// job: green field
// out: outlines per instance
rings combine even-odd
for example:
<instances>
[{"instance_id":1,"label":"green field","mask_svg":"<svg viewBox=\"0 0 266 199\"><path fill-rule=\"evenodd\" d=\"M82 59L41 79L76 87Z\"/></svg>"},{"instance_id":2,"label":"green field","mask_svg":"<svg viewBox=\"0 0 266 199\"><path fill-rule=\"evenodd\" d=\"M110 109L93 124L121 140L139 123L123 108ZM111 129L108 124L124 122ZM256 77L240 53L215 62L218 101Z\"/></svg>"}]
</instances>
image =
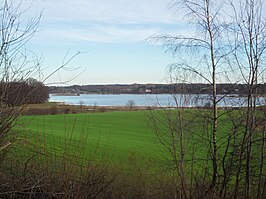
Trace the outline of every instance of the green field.
<instances>
[{"instance_id":1,"label":"green field","mask_svg":"<svg viewBox=\"0 0 266 199\"><path fill-rule=\"evenodd\" d=\"M157 191L162 182L166 188L177 180L189 183L197 182L207 184L212 181L213 168L212 159L212 126L211 119L212 113L210 109L167 109L165 110L125 111L97 113L70 114L35 116L21 116L17 123L18 137L12 146L19 146L13 148L5 159L4 169L11 167L19 174L28 171L30 178L33 173L42 174L43 171L52 176L52 179L61 179L61 175L67 178L82 179L85 174L91 175L89 179L94 180L95 175L102 179L117 179L114 185L116 191L117 186L124 190L131 190L132 186L135 193L141 189ZM230 110L220 109L217 133L217 158L218 166L217 171L220 176L229 174L226 169L229 168L230 177L226 183L228 190L236 183L237 177L244 179L245 175L245 150L240 161L239 155L245 132L245 109ZM253 145L251 155L252 181L257 182L257 177L262 171L258 168L261 164L262 147L259 143ZM265 135L260 133L261 127L259 122L254 131L253 140L260 140ZM262 114L258 111L256 120L264 125L265 120ZM185 176L183 180L179 175L181 169ZM221 177L218 182L222 182L225 178ZM151 116L157 121L152 123ZM241 186L245 181L240 181Z\"/></svg>"},{"instance_id":2,"label":"green field","mask_svg":"<svg viewBox=\"0 0 266 199\"><path fill-rule=\"evenodd\" d=\"M36 135L40 138L45 139L46 147L52 149L56 148L57 151L65 151L65 144L73 151L83 148L86 152L85 157L94 158L107 157L115 163L121 164L128 164L130 160L138 159L141 164L148 164L152 162L162 163L166 156L162 146L158 144L156 137L150 127L149 120L147 116L148 111L139 111L135 112L111 112L91 114L78 114L58 115L36 116L24 116L21 122L29 124L26 128L29 129L31 134Z\"/></svg>"},{"instance_id":3,"label":"green field","mask_svg":"<svg viewBox=\"0 0 266 199\"><path fill-rule=\"evenodd\" d=\"M149 115L152 112L146 111L122 111L118 112L93 113L83 114L48 115L44 116L23 116L20 122L27 124L25 130L29 131L29 135L33 138L32 141L36 143L45 146L43 150L54 151L58 154L66 152L78 155L82 154L83 157L96 160L107 159L114 164L127 166L134 161L141 165L140 167L152 165L152 167L160 167L170 163L173 159L163 145L160 144L153 130ZM210 111L202 111L189 109L184 111L187 122L189 121L182 129L185 134L184 142L186 151L186 159L191 159L191 154L201 159L209 157L209 140L211 140L211 126L209 125L206 127L204 115ZM228 119L228 116L221 116L217 137L219 150L223 156L223 149L226 145L226 138L232 130L232 125ZM162 111L152 111L153 114L158 113L160 120L160 129L169 136L170 132L170 128L166 125L167 119ZM176 111L171 111L166 113L168 114L178 115ZM180 144L177 136L175 134L176 146ZM237 111L231 113L236 116L241 112ZM177 129L179 132L181 129Z\"/></svg>"}]
</instances>

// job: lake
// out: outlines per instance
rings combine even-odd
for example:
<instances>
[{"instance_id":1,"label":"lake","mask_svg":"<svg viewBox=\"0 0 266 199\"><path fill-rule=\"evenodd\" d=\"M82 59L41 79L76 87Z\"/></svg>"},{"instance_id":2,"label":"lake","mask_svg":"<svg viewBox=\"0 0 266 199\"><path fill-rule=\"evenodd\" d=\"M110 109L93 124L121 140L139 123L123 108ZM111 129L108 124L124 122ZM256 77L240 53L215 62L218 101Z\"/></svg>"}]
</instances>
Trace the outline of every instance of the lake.
<instances>
[{"instance_id":1,"label":"lake","mask_svg":"<svg viewBox=\"0 0 266 199\"><path fill-rule=\"evenodd\" d=\"M159 95L151 94L140 95L138 94L121 94L117 95L109 94L82 94L78 96L62 96L50 94L49 102L63 102L67 104L76 105L81 105L79 104L90 106L95 106L93 105L102 106L125 106L134 101L134 106L175 106L177 105L183 107L209 106L211 103L210 96L205 94L193 95L175 94L177 95L163 94L157 94ZM219 106L226 107L246 106L247 102L246 97L228 96L219 96L220 100L219 102ZM258 101L258 105L262 103L265 104L265 99L261 97Z\"/></svg>"}]
</instances>

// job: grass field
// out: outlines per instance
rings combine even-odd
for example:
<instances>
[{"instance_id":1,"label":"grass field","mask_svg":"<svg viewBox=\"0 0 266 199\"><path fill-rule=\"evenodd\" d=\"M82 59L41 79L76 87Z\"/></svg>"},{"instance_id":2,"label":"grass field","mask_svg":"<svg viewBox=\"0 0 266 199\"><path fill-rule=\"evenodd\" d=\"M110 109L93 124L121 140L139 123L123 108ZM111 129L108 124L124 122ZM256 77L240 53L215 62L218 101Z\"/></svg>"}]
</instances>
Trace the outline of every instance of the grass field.
<instances>
[{"instance_id":1,"label":"grass field","mask_svg":"<svg viewBox=\"0 0 266 199\"><path fill-rule=\"evenodd\" d=\"M116 179L110 188L115 194L122 194L125 189L127 193L156 194L172 193L171 186L185 181L192 191L197 190L199 195L204 194L212 179L211 141L212 141L211 111L207 109L168 109L164 110L115 111L100 113L67 114L32 116L21 116L16 129L19 134L13 148L5 158L5 162L2 166L3 170L11 168L11 171L23 177L25 171L30 180L34 174L36 179L51 179L52 189L65 179L66 184L62 184L63 188L74 180L83 179L84 174L89 180L89 188L92 182L99 185L103 185ZM225 177L229 174L226 184L229 192L233 191L232 187L235 183L239 171L239 177L244 180L245 174L245 165L239 161L239 153L245 130L245 119L245 109L231 110L219 109L220 114L217 134L218 152L218 173L220 177L218 183L222 183ZM251 152L252 181L257 182L257 177L261 172L259 168L260 162L261 148L259 144L254 145ZM183 168L185 179L179 178L181 152L179 147L183 145L184 155ZM166 145L160 143L154 131L157 124ZM258 125L254 135L254 139L260 140L260 125ZM152 123L150 119L152 113L153 119L157 118L156 123ZM194 182L203 187L194 187ZM175 154L171 156L169 152L175 151ZM182 132L183 140L179 139ZM87 181L80 181L82 185ZM260 121L265 122L262 116ZM185 116L180 121L181 115ZM166 193L165 188L170 188ZM245 182L241 180L241 186ZM257 186L254 184L254 191ZM260 114L257 114L259 120ZM167 151L166 147L170 146Z\"/></svg>"},{"instance_id":2,"label":"grass field","mask_svg":"<svg viewBox=\"0 0 266 199\"><path fill-rule=\"evenodd\" d=\"M30 130L30 134L35 137L34 141L41 139L45 146L49 150L54 150L59 154L68 149L72 153L83 153L86 158L100 159L105 158L112 161L112 163L126 166L134 161L141 165L140 167L153 165L151 167L163 167L171 161L170 155L166 150L159 142L154 132L151 127L151 122L148 117L150 113L149 111L121 111L117 112L92 113L82 114L69 114L57 115L35 116L23 116L21 122L29 125L25 128ZM200 136L207 137L211 141L211 126L204 126L205 120L200 114L204 115L204 111L194 110L186 110L186 116L192 125L187 125L183 130L186 134L190 134L190 136L185 135L187 140L190 139L186 147L187 158L191 160L191 153L199 158L207 158L208 152L209 142ZM228 119L228 115L220 118L220 123L217 136L219 149L223 155L223 149L226 145L227 133L231 132L232 125ZM169 126L162 125L162 129L166 128L166 133L169 133ZM233 111L235 116L241 112ZM166 122L165 118L160 120ZM35 139L37 135L39 139ZM176 139L178 143L178 138L174 138Z\"/></svg>"},{"instance_id":3,"label":"grass field","mask_svg":"<svg viewBox=\"0 0 266 199\"><path fill-rule=\"evenodd\" d=\"M70 149L72 144L73 146L71 150L79 150L79 147L84 146L87 156L94 158L107 157L115 163L127 165L131 161L138 159L140 164L150 165L155 161L158 166L165 158L166 154L158 143L154 134L149 126L148 111L129 112L112 112L89 114L76 114L58 115L36 116L24 116L22 122L30 125L27 128L34 134L44 137L49 148L55 148L59 151L63 151L66 143Z\"/></svg>"}]
</instances>

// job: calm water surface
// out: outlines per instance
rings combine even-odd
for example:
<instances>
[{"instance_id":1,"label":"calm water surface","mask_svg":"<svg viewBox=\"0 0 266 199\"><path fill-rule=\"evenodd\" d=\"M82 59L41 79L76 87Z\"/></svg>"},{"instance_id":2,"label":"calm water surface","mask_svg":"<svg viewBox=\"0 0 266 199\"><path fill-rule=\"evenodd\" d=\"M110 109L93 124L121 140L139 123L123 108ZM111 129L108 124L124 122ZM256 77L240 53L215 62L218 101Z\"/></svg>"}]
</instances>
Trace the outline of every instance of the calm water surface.
<instances>
[{"instance_id":1,"label":"calm water surface","mask_svg":"<svg viewBox=\"0 0 266 199\"><path fill-rule=\"evenodd\" d=\"M178 94L174 95L166 94L157 94L159 95L151 94L142 95L134 94L121 94L117 95L107 94L82 94L78 96L60 96L51 94L49 101L52 102L63 102L67 104L77 105L81 104L91 106L97 105L98 106L123 106L128 105L129 101L133 101L135 106L176 106L178 103L178 106L190 107L199 106L209 106L211 103L210 97L204 94L198 95L186 95ZM219 106L227 106L231 107L238 106L245 106L247 103L245 97L232 97L234 96L228 97L220 96ZM265 99L261 97L258 101L258 104L265 103Z\"/></svg>"}]
</instances>

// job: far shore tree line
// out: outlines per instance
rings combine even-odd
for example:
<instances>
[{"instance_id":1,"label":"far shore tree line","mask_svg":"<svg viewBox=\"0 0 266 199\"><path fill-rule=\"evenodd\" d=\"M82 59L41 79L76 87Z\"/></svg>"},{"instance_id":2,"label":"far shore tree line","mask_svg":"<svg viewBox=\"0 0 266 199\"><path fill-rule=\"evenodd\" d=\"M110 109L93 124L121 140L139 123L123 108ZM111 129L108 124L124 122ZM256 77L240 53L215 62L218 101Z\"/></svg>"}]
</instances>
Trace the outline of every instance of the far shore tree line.
<instances>
[{"instance_id":1,"label":"far shore tree line","mask_svg":"<svg viewBox=\"0 0 266 199\"><path fill-rule=\"evenodd\" d=\"M36 104L43 103L47 101L49 97L49 91L48 87L43 84L43 83L32 78L30 78L26 80L7 82L1 82L0 85L0 89L1 103L5 104L8 106L17 106L25 104Z\"/></svg>"},{"instance_id":2,"label":"far shore tree line","mask_svg":"<svg viewBox=\"0 0 266 199\"><path fill-rule=\"evenodd\" d=\"M91 93L95 94L210 94L212 90L212 86L210 84L198 83L174 83L170 84L129 84L123 85L119 84L107 85L75 85L63 87L64 86L53 86L49 87L49 93L53 94L58 93L65 94L63 93L76 94L87 94ZM246 84L233 84L217 84L217 94L231 94L244 95L248 94L249 90L249 86ZM262 94L260 95L266 94L266 84L257 84L256 87L257 94Z\"/></svg>"}]
</instances>

